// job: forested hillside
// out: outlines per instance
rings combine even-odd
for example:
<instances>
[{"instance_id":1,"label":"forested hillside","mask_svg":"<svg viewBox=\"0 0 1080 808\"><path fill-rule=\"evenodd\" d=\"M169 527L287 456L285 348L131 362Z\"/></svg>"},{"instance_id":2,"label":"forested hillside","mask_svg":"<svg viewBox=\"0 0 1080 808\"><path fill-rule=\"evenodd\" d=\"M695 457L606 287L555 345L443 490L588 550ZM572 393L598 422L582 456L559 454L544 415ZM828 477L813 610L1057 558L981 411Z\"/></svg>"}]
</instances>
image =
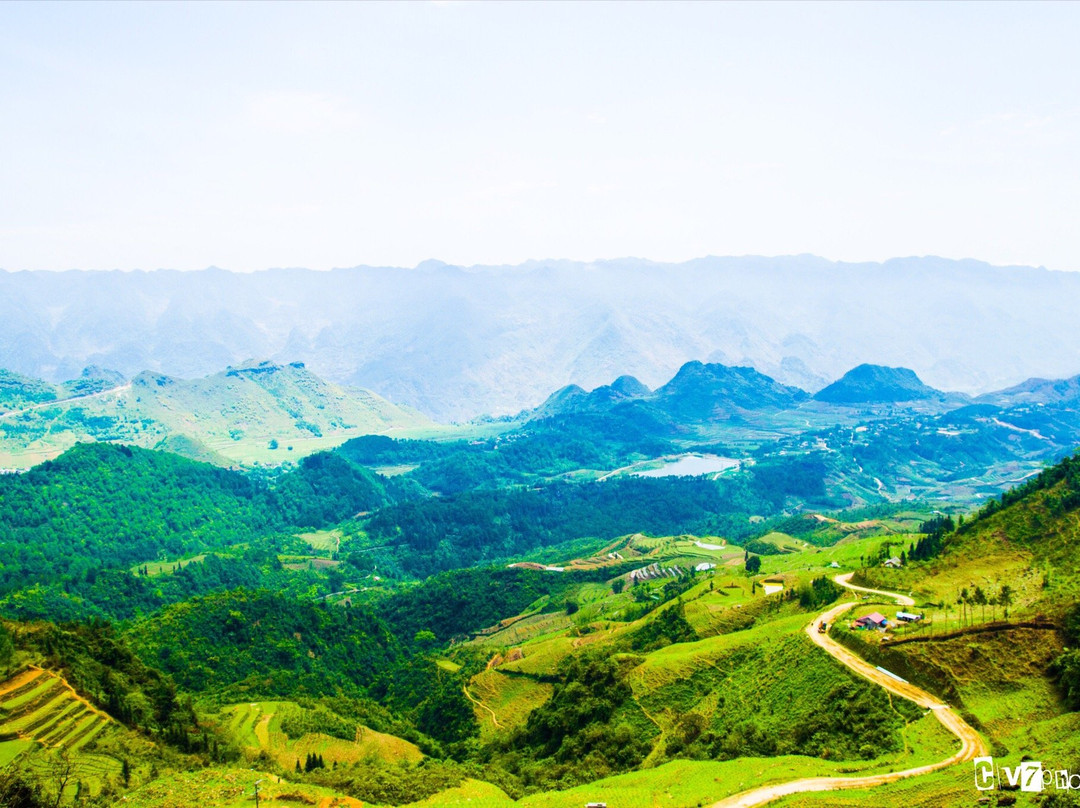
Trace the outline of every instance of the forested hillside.
<instances>
[{"instance_id":1,"label":"forested hillside","mask_svg":"<svg viewBox=\"0 0 1080 808\"><path fill-rule=\"evenodd\" d=\"M80 444L56 460L45 463L24 474L0 476L0 553L4 554L0 582L5 589L67 575L81 575L100 567L122 567L254 539L284 524L281 513L265 488L251 477L171 455L109 444Z\"/></svg>"}]
</instances>

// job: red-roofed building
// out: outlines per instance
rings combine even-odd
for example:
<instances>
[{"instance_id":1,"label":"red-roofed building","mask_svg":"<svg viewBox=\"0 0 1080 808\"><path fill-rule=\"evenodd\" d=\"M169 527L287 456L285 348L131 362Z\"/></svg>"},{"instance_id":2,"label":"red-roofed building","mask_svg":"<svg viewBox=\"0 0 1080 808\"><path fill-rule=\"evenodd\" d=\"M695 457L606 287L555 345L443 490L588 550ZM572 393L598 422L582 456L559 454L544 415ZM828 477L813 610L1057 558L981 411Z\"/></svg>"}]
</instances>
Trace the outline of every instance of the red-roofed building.
<instances>
[{"instance_id":1,"label":"red-roofed building","mask_svg":"<svg viewBox=\"0 0 1080 808\"><path fill-rule=\"evenodd\" d=\"M868 628L879 629L884 628L888 625L888 621L886 617L878 612L875 612L859 618L854 621L855 626L859 628Z\"/></svg>"}]
</instances>

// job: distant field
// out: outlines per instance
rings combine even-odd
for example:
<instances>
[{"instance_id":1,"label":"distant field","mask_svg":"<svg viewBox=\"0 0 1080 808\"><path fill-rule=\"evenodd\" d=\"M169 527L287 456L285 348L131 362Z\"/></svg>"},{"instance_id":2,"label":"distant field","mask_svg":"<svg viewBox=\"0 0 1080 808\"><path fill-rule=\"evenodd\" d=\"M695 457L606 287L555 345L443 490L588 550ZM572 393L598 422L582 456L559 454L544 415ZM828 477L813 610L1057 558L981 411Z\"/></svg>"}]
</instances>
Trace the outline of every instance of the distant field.
<instances>
[{"instance_id":1,"label":"distant field","mask_svg":"<svg viewBox=\"0 0 1080 808\"><path fill-rule=\"evenodd\" d=\"M313 550L322 553L330 554L338 551L343 537L343 532L337 528L333 530L323 530L298 534L298 537L303 540L311 546Z\"/></svg>"},{"instance_id":2,"label":"distant field","mask_svg":"<svg viewBox=\"0 0 1080 808\"><path fill-rule=\"evenodd\" d=\"M147 575L151 577L166 574L172 574L178 567L182 568L191 563L202 563L208 554L200 554L188 558L172 560L158 561L152 561L136 565L130 568L131 572L138 574L145 568Z\"/></svg>"}]
</instances>

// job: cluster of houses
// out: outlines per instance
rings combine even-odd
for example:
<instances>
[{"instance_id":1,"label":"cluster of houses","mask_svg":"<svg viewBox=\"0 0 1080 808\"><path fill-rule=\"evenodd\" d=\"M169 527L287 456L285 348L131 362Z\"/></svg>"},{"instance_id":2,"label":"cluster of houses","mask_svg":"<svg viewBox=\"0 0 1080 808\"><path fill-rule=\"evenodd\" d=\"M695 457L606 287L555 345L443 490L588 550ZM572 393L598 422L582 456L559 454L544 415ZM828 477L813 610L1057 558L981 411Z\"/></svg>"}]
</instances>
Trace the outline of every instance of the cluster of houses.
<instances>
[{"instance_id":1,"label":"cluster of houses","mask_svg":"<svg viewBox=\"0 0 1080 808\"><path fill-rule=\"evenodd\" d=\"M891 622L883 615L877 612L876 612L857 618L850 626L855 629L861 629L886 630ZM898 611L896 614L896 621L904 623L916 623L923 619L925 615Z\"/></svg>"}]
</instances>

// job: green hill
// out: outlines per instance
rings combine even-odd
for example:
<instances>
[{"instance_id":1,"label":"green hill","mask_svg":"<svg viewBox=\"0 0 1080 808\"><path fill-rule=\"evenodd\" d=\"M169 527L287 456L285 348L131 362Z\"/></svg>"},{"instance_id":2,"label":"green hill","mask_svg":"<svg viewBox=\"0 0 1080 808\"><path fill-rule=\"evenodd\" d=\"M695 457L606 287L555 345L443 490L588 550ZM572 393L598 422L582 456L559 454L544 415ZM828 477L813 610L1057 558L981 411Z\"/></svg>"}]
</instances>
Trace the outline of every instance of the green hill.
<instances>
[{"instance_id":1,"label":"green hill","mask_svg":"<svg viewBox=\"0 0 1080 808\"><path fill-rule=\"evenodd\" d=\"M707 421L719 418L726 418L745 410L793 408L809 398L805 392L796 388L783 385L749 367L729 367L719 364L705 364L695 361L684 364L673 379L655 391L651 400L654 406L680 421Z\"/></svg>"},{"instance_id":2,"label":"green hill","mask_svg":"<svg viewBox=\"0 0 1080 808\"><path fill-rule=\"evenodd\" d=\"M0 476L0 595L39 584L68 583L65 592L93 598L106 597L105 583L118 588L107 595L114 603L105 613L125 614L124 601L145 605L155 600L146 596L152 585L125 577L129 568L163 559L181 559L205 551L253 544L287 532L328 526L391 501L381 478L335 455L320 453L303 459L298 468L268 480L168 454L115 444L79 444L60 457L20 474ZM220 579L251 583L250 572L222 571Z\"/></svg>"},{"instance_id":3,"label":"green hill","mask_svg":"<svg viewBox=\"0 0 1080 808\"><path fill-rule=\"evenodd\" d=\"M110 444L83 444L25 473L0 477L0 587L7 589L69 575L85 575L101 566L126 567L162 556L172 557L254 538L281 524L281 516L264 490L246 476L169 454Z\"/></svg>"},{"instance_id":4,"label":"green hill","mask_svg":"<svg viewBox=\"0 0 1080 808\"><path fill-rule=\"evenodd\" d=\"M897 368L868 364L862 364L845 373L843 377L814 394L814 400L837 404L890 403L944 398L945 394L924 384L912 370L905 368Z\"/></svg>"},{"instance_id":5,"label":"green hill","mask_svg":"<svg viewBox=\"0 0 1080 808\"><path fill-rule=\"evenodd\" d=\"M345 388L322 381L299 363L283 365L263 362L236 367L201 379L183 380L149 372L141 373L126 384L104 370L88 369L80 380L56 388L9 374L0 378L0 390L10 390L0 401L0 407L25 407L0 418L0 465L24 468L57 455L78 441L119 441L148 448L160 447L181 450L196 458L222 462L279 464L338 444L353 436L433 426L426 417L395 405L367 391ZM43 402L49 405L24 409Z\"/></svg>"},{"instance_id":6,"label":"green hill","mask_svg":"<svg viewBox=\"0 0 1080 808\"><path fill-rule=\"evenodd\" d=\"M1080 455L1067 458L983 506L974 516L955 525L943 516L926 523L927 534L916 542L893 545L892 554L903 547L909 560L898 570L880 566L880 557L858 572L856 580L875 588L913 592L926 619L910 626L894 625L889 642L871 632L845 632L842 627L833 634L874 664L879 664L943 696L971 716L987 738L999 765L1014 766L1034 748L1046 768L1076 768L1075 736L1080 729L1080 655L1075 649L1080 637L1080 461ZM969 805L970 791L945 777L934 776L919 790L915 805ZM909 799L910 790L895 785L881 791L884 804Z\"/></svg>"},{"instance_id":7,"label":"green hill","mask_svg":"<svg viewBox=\"0 0 1080 808\"><path fill-rule=\"evenodd\" d=\"M1010 610L1013 615L1062 615L1080 599L1080 480L1080 454L1065 459L997 498L988 501L975 515L952 530L936 530L912 548L916 563L895 571L872 567L861 573L862 578L886 588L915 589L934 602L952 602L965 593L973 596L976 586L990 597L1007 586L1011 594Z\"/></svg>"},{"instance_id":8,"label":"green hill","mask_svg":"<svg viewBox=\"0 0 1080 808\"><path fill-rule=\"evenodd\" d=\"M266 591L237 590L217 593L172 606L132 629L129 634L135 648L147 659L152 659L184 689L195 692L233 690L238 693L271 696L331 695L343 691L356 696L398 663L403 655L399 644L383 623L364 609L328 609Z\"/></svg>"},{"instance_id":9,"label":"green hill","mask_svg":"<svg viewBox=\"0 0 1080 808\"><path fill-rule=\"evenodd\" d=\"M605 385L588 392L577 385L570 385L555 392L541 405L532 412L531 418L546 418L562 415L584 412L606 411L618 404L647 397L651 392L648 387L632 376L622 375L609 385Z\"/></svg>"}]
</instances>

